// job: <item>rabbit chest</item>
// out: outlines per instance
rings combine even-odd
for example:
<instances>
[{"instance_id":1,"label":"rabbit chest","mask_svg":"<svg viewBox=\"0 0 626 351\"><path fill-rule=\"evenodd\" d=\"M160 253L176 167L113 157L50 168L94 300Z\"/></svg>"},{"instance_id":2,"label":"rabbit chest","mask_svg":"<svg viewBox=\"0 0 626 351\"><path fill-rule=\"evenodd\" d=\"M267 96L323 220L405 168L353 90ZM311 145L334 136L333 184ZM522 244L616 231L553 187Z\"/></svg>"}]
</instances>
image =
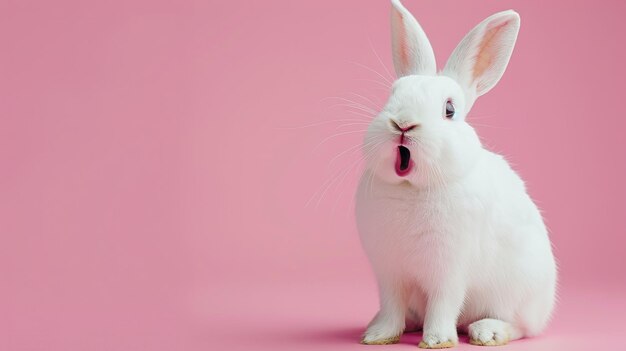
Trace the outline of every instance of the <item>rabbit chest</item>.
<instances>
[{"instance_id":1,"label":"rabbit chest","mask_svg":"<svg viewBox=\"0 0 626 351\"><path fill-rule=\"evenodd\" d=\"M377 274L406 275L421 281L434 281L439 276L446 274L454 267L463 269L463 263L471 261L472 248L477 245L477 240L489 227L484 207L479 198L465 191L461 183L447 188L419 190L403 184L390 185L380 184L373 192L361 185L357 194L357 222L363 246Z\"/></svg>"}]
</instances>

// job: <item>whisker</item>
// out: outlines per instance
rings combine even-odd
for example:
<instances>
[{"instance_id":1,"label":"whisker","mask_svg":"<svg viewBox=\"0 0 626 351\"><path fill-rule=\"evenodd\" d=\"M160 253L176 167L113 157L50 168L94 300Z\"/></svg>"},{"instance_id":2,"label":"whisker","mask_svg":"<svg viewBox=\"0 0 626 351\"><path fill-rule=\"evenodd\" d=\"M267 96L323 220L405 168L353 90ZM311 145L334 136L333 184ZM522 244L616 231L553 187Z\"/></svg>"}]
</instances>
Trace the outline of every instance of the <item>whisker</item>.
<instances>
[{"instance_id":1,"label":"whisker","mask_svg":"<svg viewBox=\"0 0 626 351\"><path fill-rule=\"evenodd\" d=\"M375 116L351 110L346 110L345 112L360 116L367 117L367 120L370 121L374 118L375 118Z\"/></svg>"},{"instance_id":2,"label":"whisker","mask_svg":"<svg viewBox=\"0 0 626 351\"><path fill-rule=\"evenodd\" d=\"M498 126L483 124L471 122L470 125L474 126L485 127L501 129L513 129L510 127L502 126Z\"/></svg>"},{"instance_id":3,"label":"whisker","mask_svg":"<svg viewBox=\"0 0 626 351\"><path fill-rule=\"evenodd\" d=\"M354 109L368 114L369 117L374 117L377 113L378 112L374 111L367 107L353 104L342 104L338 103L331 106L329 107L345 107Z\"/></svg>"},{"instance_id":4,"label":"whisker","mask_svg":"<svg viewBox=\"0 0 626 351\"><path fill-rule=\"evenodd\" d=\"M364 150L369 146L373 144L381 138L380 136L376 136L372 140L365 143L359 143L356 145L347 149L335 156L331 159L328 165L330 167L335 160L344 154L352 150L354 150L360 148Z\"/></svg>"},{"instance_id":5,"label":"whisker","mask_svg":"<svg viewBox=\"0 0 626 351\"><path fill-rule=\"evenodd\" d=\"M348 106L357 106L368 110L374 114L378 113L377 112L376 109L373 108L357 101L352 100L344 97L329 97L322 99L323 100L321 101L334 99L345 102L349 103L344 105ZM345 106L340 104L335 104L337 105L332 105L335 106Z\"/></svg>"},{"instance_id":6,"label":"whisker","mask_svg":"<svg viewBox=\"0 0 626 351\"><path fill-rule=\"evenodd\" d=\"M385 139L376 144L370 152L366 154L363 160L366 161L371 157L374 155L377 150L377 146L378 147L383 144L386 140L387 139ZM345 191L345 186L338 194L333 205L332 209L333 213L341 196ZM345 178L347 174L344 174L337 187L341 187ZM355 169L356 169L356 167L352 167L351 171Z\"/></svg>"},{"instance_id":7,"label":"whisker","mask_svg":"<svg viewBox=\"0 0 626 351\"><path fill-rule=\"evenodd\" d=\"M371 104L372 104L374 109L378 111L382 110L382 107L379 106L379 104L364 96L353 92L348 93L356 96L362 99L367 101Z\"/></svg>"},{"instance_id":8,"label":"whisker","mask_svg":"<svg viewBox=\"0 0 626 351\"><path fill-rule=\"evenodd\" d=\"M391 86L392 84L392 82L390 81L384 76L377 71L363 64L357 62L351 61L347 61L349 62L356 65L361 67L369 71L374 73L381 78L388 84Z\"/></svg>"},{"instance_id":9,"label":"whisker","mask_svg":"<svg viewBox=\"0 0 626 351\"><path fill-rule=\"evenodd\" d=\"M343 183L347 174L351 171L359 164L364 161L367 161L370 157L374 155L377 146L382 144L385 142L384 140L380 142L374 148L365 154L360 158L359 158L358 162L354 163L346 170L339 176L341 177L339 182L336 187L340 187ZM318 206L321 201L321 199L318 200Z\"/></svg>"},{"instance_id":10,"label":"whisker","mask_svg":"<svg viewBox=\"0 0 626 351\"><path fill-rule=\"evenodd\" d=\"M353 123L345 123L338 126L334 129L337 130L350 126L352 126L356 125L361 126L366 125L364 126L368 126L372 123L366 122L357 122Z\"/></svg>"},{"instance_id":11,"label":"whisker","mask_svg":"<svg viewBox=\"0 0 626 351\"><path fill-rule=\"evenodd\" d=\"M372 51L387 74L391 80L392 81L396 80L395 79L395 78L390 72L382 61L380 57L377 53L370 38L368 36L368 41L370 45L370 47Z\"/></svg>"},{"instance_id":12,"label":"whisker","mask_svg":"<svg viewBox=\"0 0 626 351\"><path fill-rule=\"evenodd\" d=\"M385 84L384 83L377 80L369 79L365 79L357 78L353 80L360 81L372 82L375 83L385 88L385 89L383 90L388 91L391 89L391 85Z\"/></svg>"},{"instance_id":13,"label":"whisker","mask_svg":"<svg viewBox=\"0 0 626 351\"><path fill-rule=\"evenodd\" d=\"M315 199L319 192L326 188L328 183L329 183L336 177L331 177L322 183L309 199L305 204L304 207L307 208L313 199Z\"/></svg>"},{"instance_id":14,"label":"whisker","mask_svg":"<svg viewBox=\"0 0 626 351\"><path fill-rule=\"evenodd\" d=\"M471 122L472 120L477 119L488 119L492 118L497 117L497 114L479 114L477 115L471 115L466 117L466 120Z\"/></svg>"},{"instance_id":15,"label":"whisker","mask_svg":"<svg viewBox=\"0 0 626 351\"><path fill-rule=\"evenodd\" d=\"M379 158L372 172L371 173L369 185L368 190L370 195L373 195L373 179L381 163L381 159Z\"/></svg>"},{"instance_id":16,"label":"whisker","mask_svg":"<svg viewBox=\"0 0 626 351\"><path fill-rule=\"evenodd\" d=\"M332 184L335 180L336 181L339 176L341 176L342 172L349 168L354 162L353 162L344 168L338 171L336 174L325 181L322 184L305 204L305 207L308 207L309 203L324 189L324 190L320 196L324 196L323 195ZM360 162L363 158L363 156L358 159L355 162Z\"/></svg>"},{"instance_id":17,"label":"whisker","mask_svg":"<svg viewBox=\"0 0 626 351\"><path fill-rule=\"evenodd\" d=\"M339 172L326 187L319 197L317 202L315 208L318 208L319 205L323 199L326 193L339 178L348 171L361 162L366 158L362 157L361 157L347 166L344 170Z\"/></svg>"},{"instance_id":18,"label":"whisker","mask_svg":"<svg viewBox=\"0 0 626 351\"><path fill-rule=\"evenodd\" d=\"M318 146L319 147L327 141L333 138L344 135L358 133L364 133L368 131L366 130L358 130L356 131L349 131L338 133L335 134L325 138L313 148L313 151L317 150Z\"/></svg>"},{"instance_id":19,"label":"whisker","mask_svg":"<svg viewBox=\"0 0 626 351\"><path fill-rule=\"evenodd\" d=\"M363 119L358 119L354 118L356 119L340 119L323 121L306 125L300 126L295 126L275 127L272 128L276 129L285 129L290 130L297 129L301 129L313 127L327 124L331 123L346 122L361 122L365 124L369 124Z\"/></svg>"}]
</instances>

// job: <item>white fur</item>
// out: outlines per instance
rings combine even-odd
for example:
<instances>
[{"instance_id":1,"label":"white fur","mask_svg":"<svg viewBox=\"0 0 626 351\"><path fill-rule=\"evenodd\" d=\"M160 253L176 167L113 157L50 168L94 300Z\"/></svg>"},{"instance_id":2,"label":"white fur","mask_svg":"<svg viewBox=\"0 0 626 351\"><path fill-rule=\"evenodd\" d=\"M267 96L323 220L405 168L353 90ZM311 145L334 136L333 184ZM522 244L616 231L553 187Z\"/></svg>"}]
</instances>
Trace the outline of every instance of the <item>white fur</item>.
<instances>
[{"instance_id":1,"label":"white fur","mask_svg":"<svg viewBox=\"0 0 626 351\"><path fill-rule=\"evenodd\" d=\"M435 56L432 48L424 32L419 24L415 19L402 5L398 0L392 0L393 4L391 14L392 46L394 65L398 76L402 76L419 72L431 74L436 74Z\"/></svg>"},{"instance_id":2,"label":"white fur","mask_svg":"<svg viewBox=\"0 0 626 351\"><path fill-rule=\"evenodd\" d=\"M441 75L432 74L431 69L435 64L428 41L417 23L398 1L394 0L392 12L402 13L409 35L393 29L394 40L421 40L408 46L421 48L413 59L422 62L412 66L414 70L395 81L389 101L369 127L364 146L368 162L357 192L357 223L363 246L370 260L379 284L380 309L364 335L363 343L376 343L399 336L408 324L423 328L423 340L419 347L451 346L458 343L457 326L468 331L472 340L483 344L497 344L540 333L548 322L554 303L556 283L556 267L546 229L539 211L527 193L523 182L502 157L483 148L474 130L464 119L475 99L496 85L506 67L519 29L519 17L514 11L505 11L489 17L470 32L455 51ZM395 160L401 132L392 127L394 123L401 127L417 124L416 128L406 133L405 145L410 149L414 167L408 175L401 177L395 173ZM445 103L449 98L455 103L456 114L452 120L444 118ZM398 72L407 72L406 67L396 68ZM395 43L394 50L407 44Z\"/></svg>"}]
</instances>

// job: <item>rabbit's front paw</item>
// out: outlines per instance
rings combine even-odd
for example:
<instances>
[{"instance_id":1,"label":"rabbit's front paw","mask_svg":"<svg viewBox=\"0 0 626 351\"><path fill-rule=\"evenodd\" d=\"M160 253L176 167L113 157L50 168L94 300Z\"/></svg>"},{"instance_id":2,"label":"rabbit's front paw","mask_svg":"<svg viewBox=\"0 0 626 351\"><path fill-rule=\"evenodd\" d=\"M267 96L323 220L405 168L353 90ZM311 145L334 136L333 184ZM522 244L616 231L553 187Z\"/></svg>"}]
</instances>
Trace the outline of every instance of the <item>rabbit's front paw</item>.
<instances>
[{"instance_id":1,"label":"rabbit's front paw","mask_svg":"<svg viewBox=\"0 0 626 351\"><path fill-rule=\"evenodd\" d=\"M391 325L386 325L382 323L377 323L370 326L365 333L361 341L362 344L373 345L377 345L394 344L399 342L402 331L398 329Z\"/></svg>"},{"instance_id":2,"label":"rabbit's front paw","mask_svg":"<svg viewBox=\"0 0 626 351\"><path fill-rule=\"evenodd\" d=\"M456 346L458 343L458 336L456 335L456 331L447 333L445 332L424 332L422 340L417 347L425 349L435 349L450 348Z\"/></svg>"}]
</instances>

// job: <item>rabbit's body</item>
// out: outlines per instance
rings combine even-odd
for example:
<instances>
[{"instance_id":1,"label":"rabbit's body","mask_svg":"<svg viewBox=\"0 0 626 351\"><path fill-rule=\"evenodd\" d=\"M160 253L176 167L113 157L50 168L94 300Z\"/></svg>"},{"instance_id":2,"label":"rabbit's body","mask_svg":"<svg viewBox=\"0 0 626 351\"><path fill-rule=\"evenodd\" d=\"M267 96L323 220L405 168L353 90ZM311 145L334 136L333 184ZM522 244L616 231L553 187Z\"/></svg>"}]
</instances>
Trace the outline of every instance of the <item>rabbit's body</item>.
<instances>
[{"instance_id":1,"label":"rabbit's body","mask_svg":"<svg viewBox=\"0 0 626 351\"><path fill-rule=\"evenodd\" d=\"M371 261L379 283L391 285L381 288L381 298L385 298L385 289L394 289L400 296L408 326L422 327L425 319L427 296L439 293L441 289L452 290L462 296L461 311L456 324L463 329L484 318L493 318L507 321L517 329L505 339L535 335L543 329L553 308L556 270L547 233L539 212L525 191L523 182L500 156L485 150L473 171L456 183L425 189L416 189L408 184L388 184L377 179L367 172L362 176L357 195L357 223L363 245Z\"/></svg>"},{"instance_id":2,"label":"rabbit's body","mask_svg":"<svg viewBox=\"0 0 626 351\"><path fill-rule=\"evenodd\" d=\"M363 147L367 164L357 192L356 211L358 227L364 248L371 262L379 284L380 310L368 327L363 339L366 344L394 343L406 328L423 328L423 339L419 347L430 348L452 347L458 342L457 327L467 329L472 343L480 345L499 345L521 337L536 335L544 329L554 305L556 281L556 267L546 229L538 209L528 195L523 182L502 157L483 148L478 137L466 118L475 100L495 86L507 66L519 29L519 16L514 11L505 11L489 17L468 33L455 50L442 72L437 73L434 55L427 38L417 22L398 0L392 0L392 42L395 68L399 78L393 85L389 100L369 126Z\"/></svg>"}]
</instances>

